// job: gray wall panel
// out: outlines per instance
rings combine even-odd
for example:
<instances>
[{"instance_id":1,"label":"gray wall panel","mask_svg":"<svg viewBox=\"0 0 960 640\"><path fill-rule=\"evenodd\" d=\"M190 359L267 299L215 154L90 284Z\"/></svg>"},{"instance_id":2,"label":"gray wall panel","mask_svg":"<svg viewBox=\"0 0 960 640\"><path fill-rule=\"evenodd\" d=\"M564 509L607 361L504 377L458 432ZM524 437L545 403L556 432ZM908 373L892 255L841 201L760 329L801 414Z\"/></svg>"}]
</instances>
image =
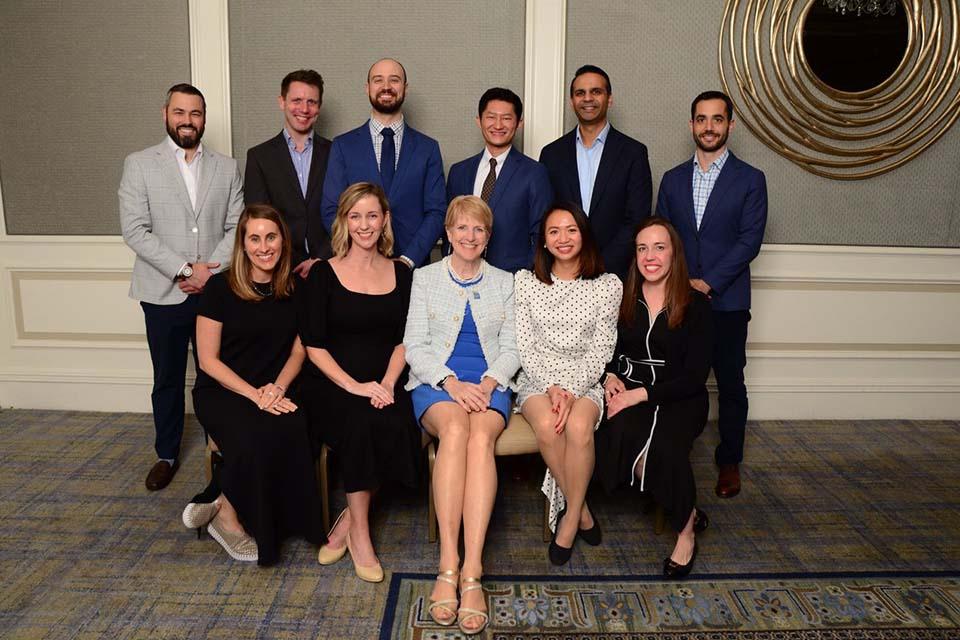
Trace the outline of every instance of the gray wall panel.
<instances>
[{"instance_id":1,"label":"gray wall panel","mask_svg":"<svg viewBox=\"0 0 960 640\"><path fill-rule=\"evenodd\" d=\"M588 63L600 65L612 76L614 103L609 116L615 126L648 145L654 181L654 199L663 172L693 155L694 146L688 128L690 100L703 89L721 89L717 61L717 45L723 2L698 0L568 0L566 65L568 82L577 66ZM781 157L757 140L745 126L732 132L730 148L741 158L766 171L770 204L766 243L776 243L960 247L960 126L956 126L917 159L890 173L863 181L841 182L814 176ZM576 119L568 108L565 114L566 129L572 128Z\"/></svg>"},{"instance_id":2,"label":"gray wall panel","mask_svg":"<svg viewBox=\"0 0 960 640\"><path fill-rule=\"evenodd\" d=\"M163 139L161 111L165 89L176 82L190 81L187 0L134 3L119 0L44 2L33 0L4 0L0 5L0 165L7 234L89 235L119 233L117 190L124 155Z\"/></svg>"},{"instance_id":3,"label":"gray wall panel","mask_svg":"<svg viewBox=\"0 0 960 640\"><path fill-rule=\"evenodd\" d=\"M247 149L280 132L283 120L276 101L282 76L300 67L316 68L324 77L325 91L317 130L328 139L362 124L371 112L364 85L368 67L379 58L387 56L399 59L407 69L409 84L404 110L408 123L439 141L445 166L481 151L482 139L474 121L478 97L487 88L498 85L508 87L523 97L525 2L502 0L479 3L462 1L422 0L410 5L383 2L307 1L278 0L269 4L252 0L230 1L230 49L234 155L243 163Z\"/></svg>"}]
</instances>

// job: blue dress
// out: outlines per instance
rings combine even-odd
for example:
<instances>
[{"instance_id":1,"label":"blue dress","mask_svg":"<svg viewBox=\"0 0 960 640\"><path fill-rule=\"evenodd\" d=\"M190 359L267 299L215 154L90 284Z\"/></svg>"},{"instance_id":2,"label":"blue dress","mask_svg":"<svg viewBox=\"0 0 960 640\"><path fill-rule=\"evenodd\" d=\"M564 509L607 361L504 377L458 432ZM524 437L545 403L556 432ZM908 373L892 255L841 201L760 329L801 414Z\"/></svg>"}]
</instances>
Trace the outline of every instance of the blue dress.
<instances>
[{"instance_id":1,"label":"blue dress","mask_svg":"<svg viewBox=\"0 0 960 640\"><path fill-rule=\"evenodd\" d=\"M455 372L458 379L465 382L479 384L488 366L482 350L479 337L469 301L464 312L462 325L452 352L445 365ZM455 402L445 390L423 384L411 390L411 397L416 418L422 429L421 419L424 413L436 402ZM510 392L506 390L494 389L491 395L490 408L500 413L504 418L505 424L509 422L511 399ZM468 283L458 283L461 287L477 283L473 281Z\"/></svg>"}]
</instances>

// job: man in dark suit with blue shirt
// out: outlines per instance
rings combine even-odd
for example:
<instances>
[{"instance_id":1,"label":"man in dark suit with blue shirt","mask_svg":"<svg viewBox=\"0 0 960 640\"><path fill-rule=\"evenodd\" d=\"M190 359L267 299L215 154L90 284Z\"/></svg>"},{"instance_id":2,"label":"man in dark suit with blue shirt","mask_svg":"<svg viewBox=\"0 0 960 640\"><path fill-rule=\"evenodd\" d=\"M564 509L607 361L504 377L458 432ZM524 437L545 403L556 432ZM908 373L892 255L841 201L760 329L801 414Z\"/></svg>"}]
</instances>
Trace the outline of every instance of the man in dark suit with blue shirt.
<instances>
[{"instance_id":1,"label":"man in dark suit with blue shirt","mask_svg":"<svg viewBox=\"0 0 960 640\"><path fill-rule=\"evenodd\" d=\"M244 204L264 203L272 205L282 214L291 232L294 271L305 279L314 261L331 256L330 239L321 221L321 195L331 143L313 130L319 114L323 95L323 79L317 71L301 69L288 74L283 78L278 103L284 115L284 128L278 135L248 150L244 184Z\"/></svg>"},{"instance_id":2,"label":"man in dark suit with blue shirt","mask_svg":"<svg viewBox=\"0 0 960 640\"><path fill-rule=\"evenodd\" d=\"M485 149L480 153L451 166L447 186L447 202L460 195L475 195L487 202L494 214L493 229L485 256L486 261L499 268L512 272L531 267L541 219L552 199L552 190L546 168L512 146L513 139L523 123L523 104L517 93L505 88L491 88L484 93L479 100L477 122L485 143Z\"/></svg>"},{"instance_id":3,"label":"man in dark suit with blue shirt","mask_svg":"<svg viewBox=\"0 0 960 640\"><path fill-rule=\"evenodd\" d=\"M438 143L405 123L402 111L407 85L407 76L402 64L386 57L374 63L368 71L367 90L372 110L370 119L358 128L336 137L332 144L323 191L322 215L325 228L330 233L341 193L349 185L364 181L382 185L390 205L395 256L412 269L428 262L430 252L442 232L446 205L442 160Z\"/></svg>"},{"instance_id":4,"label":"man in dark suit with blue shirt","mask_svg":"<svg viewBox=\"0 0 960 640\"><path fill-rule=\"evenodd\" d=\"M661 182L656 212L675 226L683 242L692 286L710 297L713 310L714 338L713 371L718 384L720 442L714 454L720 471L716 491L719 497L734 497L740 490L739 464L742 460L748 404L743 372L746 362L747 325L750 319L750 262L759 254L767 217L767 194L765 177L762 172L735 157L727 148L728 137L735 124L732 100L722 92L708 91L697 96L692 103L690 127L696 147L695 156L667 172Z\"/></svg>"},{"instance_id":5,"label":"man in dark suit with blue shirt","mask_svg":"<svg viewBox=\"0 0 960 640\"><path fill-rule=\"evenodd\" d=\"M578 68L570 87L570 102L578 120L577 127L542 149L540 160L548 169L556 199L579 204L588 216L607 271L617 273L623 279L634 254L634 230L639 223L650 215L652 196L651 174L646 146L613 128L607 119L608 108L613 104L612 89L609 77L601 68L591 65Z\"/></svg>"}]
</instances>

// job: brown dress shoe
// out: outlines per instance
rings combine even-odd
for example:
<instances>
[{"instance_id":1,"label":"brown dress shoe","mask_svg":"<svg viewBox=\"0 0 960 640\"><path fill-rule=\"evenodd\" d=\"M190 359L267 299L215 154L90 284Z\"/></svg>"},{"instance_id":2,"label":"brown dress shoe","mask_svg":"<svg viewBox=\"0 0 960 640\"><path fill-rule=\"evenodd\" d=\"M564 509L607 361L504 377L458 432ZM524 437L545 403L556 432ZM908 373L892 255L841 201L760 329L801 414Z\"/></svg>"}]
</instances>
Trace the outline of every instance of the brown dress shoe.
<instances>
[{"instance_id":1,"label":"brown dress shoe","mask_svg":"<svg viewBox=\"0 0 960 640\"><path fill-rule=\"evenodd\" d=\"M735 496L741 491L741 484L738 464L721 464L719 467L719 475L717 484L715 490L717 496L721 498L730 498Z\"/></svg>"},{"instance_id":2,"label":"brown dress shoe","mask_svg":"<svg viewBox=\"0 0 960 640\"><path fill-rule=\"evenodd\" d=\"M145 484L147 489L151 491L163 490L171 481L179 466L179 462L176 460L172 466L167 461L158 460L151 469L146 478Z\"/></svg>"}]
</instances>

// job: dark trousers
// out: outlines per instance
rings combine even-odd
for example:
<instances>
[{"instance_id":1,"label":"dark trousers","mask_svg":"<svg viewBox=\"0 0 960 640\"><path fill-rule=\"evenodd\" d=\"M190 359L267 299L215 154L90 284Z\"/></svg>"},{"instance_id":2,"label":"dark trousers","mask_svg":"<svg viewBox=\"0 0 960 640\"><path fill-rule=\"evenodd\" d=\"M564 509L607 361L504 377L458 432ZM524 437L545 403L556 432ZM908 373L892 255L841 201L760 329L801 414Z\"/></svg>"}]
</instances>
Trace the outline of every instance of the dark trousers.
<instances>
[{"instance_id":1,"label":"dark trousers","mask_svg":"<svg viewBox=\"0 0 960 640\"><path fill-rule=\"evenodd\" d=\"M747 310L740 311L713 311L714 337L713 370L718 385L718 422L720 442L715 451L715 459L718 464L738 464L742 462L748 405L747 392L744 381L744 369L746 362L746 351L747 328L751 313Z\"/></svg>"},{"instance_id":2,"label":"dark trousers","mask_svg":"<svg viewBox=\"0 0 960 640\"><path fill-rule=\"evenodd\" d=\"M173 305L158 305L144 302L140 303L144 312L147 338L153 368L154 382L151 396L156 434L155 439L155 449L159 459L176 459L179 453L184 425L185 402L184 397L188 343L193 344L195 365L197 365L195 327L198 296L190 294L184 302Z\"/></svg>"}]
</instances>

